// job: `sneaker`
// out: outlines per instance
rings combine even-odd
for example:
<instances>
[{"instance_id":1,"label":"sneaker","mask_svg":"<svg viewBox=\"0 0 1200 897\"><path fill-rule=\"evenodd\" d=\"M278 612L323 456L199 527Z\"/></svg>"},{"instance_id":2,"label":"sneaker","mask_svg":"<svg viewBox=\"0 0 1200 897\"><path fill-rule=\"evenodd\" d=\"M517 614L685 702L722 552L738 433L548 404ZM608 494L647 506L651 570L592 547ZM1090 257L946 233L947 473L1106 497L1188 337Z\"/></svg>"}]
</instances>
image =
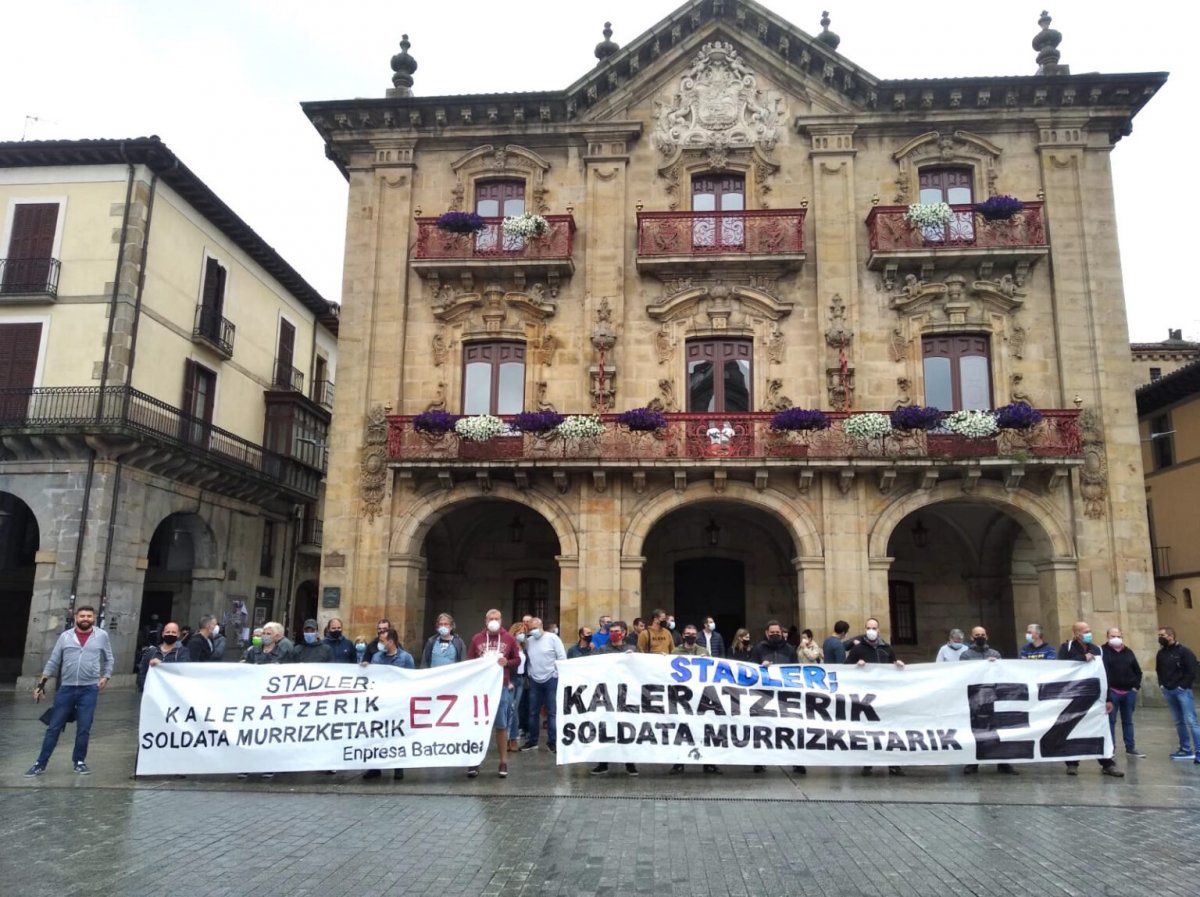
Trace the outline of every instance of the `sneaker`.
<instances>
[{"instance_id":1,"label":"sneaker","mask_svg":"<svg viewBox=\"0 0 1200 897\"><path fill-rule=\"evenodd\" d=\"M526 742L520 746L519 751L522 752L536 751L539 745L535 742Z\"/></svg>"},{"instance_id":2,"label":"sneaker","mask_svg":"<svg viewBox=\"0 0 1200 897\"><path fill-rule=\"evenodd\" d=\"M758 774L765 773L765 766L761 765L754 765L752 772Z\"/></svg>"},{"instance_id":3,"label":"sneaker","mask_svg":"<svg viewBox=\"0 0 1200 897\"><path fill-rule=\"evenodd\" d=\"M556 753L556 746L552 743L548 743L547 746L548 751L552 753Z\"/></svg>"},{"instance_id":4,"label":"sneaker","mask_svg":"<svg viewBox=\"0 0 1200 897\"><path fill-rule=\"evenodd\" d=\"M507 778L508 774L508 766L506 762L500 762L498 769L498 776L501 778Z\"/></svg>"},{"instance_id":5,"label":"sneaker","mask_svg":"<svg viewBox=\"0 0 1200 897\"><path fill-rule=\"evenodd\" d=\"M1002 763L998 765L997 769L1000 774L1011 775L1019 775L1019 771L1011 764Z\"/></svg>"},{"instance_id":6,"label":"sneaker","mask_svg":"<svg viewBox=\"0 0 1200 897\"><path fill-rule=\"evenodd\" d=\"M381 778L382 774L379 769L369 769L361 775L362 780L372 780Z\"/></svg>"},{"instance_id":7,"label":"sneaker","mask_svg":"<svg viewBox=\"0 0 1200 897\"><path fill-rule=\"evenodd\" d=\"M1190 751L1181 749L1170 754L1170 759L1175 760L1187 760L1193 758L1193 753Z\"/></svg>"},{"instance_id":8,"label":"sneaker","mask_svg":"<svg viewBox=\"0 0 1200 897\"><path fill-rule=\"evenodd\" d=\"M404 779L404 769L395 769L393 772L393 779L398 781Z\"/></svg>"},{"instance_id":9,"label":"sneaker","mask_svg":"<svg viewBox=\"0 0 1200 897\"><path fill-rule=\"evenodd\" d=\"M860 774L865 777L866 776L872 776L873 766L864 766L861 770Z\"/></svg>"},{"instance_id":10,"label":"sneaker","mask_svg":"<svg viewBox=\"0 0 1200 897\"><path fill-rule=\"evenodd\" d=\"M1124 772L1118 769L1114 766L1107 766L1102 769L1102 775L1117 778L1122 778L1125 776Z\"/></svg>"},{"instance_id":11,"label":"sneaker","mask_svg":"<svg viewBox=\"0 0 1200 897\"><path fill-rule=\"evenodd\" d=\"M1192 762L1196 765L1200 765L1200 753L1198 753L1195 757L1194 761Z\"/></svg>"},{"instance_id":12,"label":"sneaker","mask_svg":"<svg viewBox=\"0 0 1200 897\"><path fill-rule=\"evenodd\" d=\"M84 761L79 761L74 764L74 771L80 775L90 775L91 771Z\"/></svg>"},{"instance_id":13,"label":"sneaker","mask_svg":"<svg viewBox=\"0 0 1200 897\"><path fill-rule=\"evenodd\" d=\"M975 764L964 766L963 770L963 774L968 775L977 774L979 771L979 766Z\"/></svg>"},{"instance_id":14,"label":"sneaker","mask_svg":"<svg viewBox=\"0 0 1200 897\"><path fill-rule=\"evenodd\" d=\"M683 764L673 764L669 770L669 775L676 775L680 774L684 772L684 768Z\"/></svg>"},{"instance_id":15,"label":"sneaker","mask_svg":"<svg viewBox=\"0 0 1200 897\"><path fill-rule=\"evenodd\" d=\"M1146 754L1135 749L1131 748L1126 750L1127 756L1137 758L1145 758L1148 756Z\"/></svg>"},{"instance_id":16,"label":"sneaker","mask_svg":"<svg viewBox=\"0 0 1200 897\"><path fill-rule=\"evenodd\" d=\"M639 777L639 771L635 763L627 763L625 766L626 773L632 777ZM606 769L608 764L604 764Z\"/></svg>"},{"instance_id":17,"label":"sneaker","mask_svg":"<svg viewBox=\"0 0 1200 897\"><path fill-rule=\"evenodd\" d=\"M1072 766L1068 766L1065 773L1069 776L1078 776L1078 767Z\"/></svg>"},{"instance_id":18,"label":"sneaker","mask_svg":"<svg viewBox=\"0 0 1200 897\"><path fill-rule=\"evenodd\" d=\"M266 780L272 780L276 774L271 772L261 774L261 779Z\"/></svg>"},{"instance_id":19,"label":"sneaker","mask_svg":"<svg viewBox=\"0 0 1200 897\"><path fill-rule=\"evenodd\" d=\"M249 778L249 773L243 772L237 774L237 778L241 780L245 780Z\"/></svg>"},{"instance_id":20,"label":"sneaker","mask_svg":"<svg viewBox=\"0 0 1200 897\"><path fill-rule=\"evenodd\" d=\"M721 769L717 765L707 764L703 766L703 773L709 774L722 775L723 773Z\"/></svg>"},{"instance_id":21,"label":"sneaker","mask_svg":"<svg viewBox=\"0 0 1200 897\"><path fill-rule=\"evenodd\" d=\"M793 772L798 775L806 775L807 771L806 766L800 765L793 765Z\"/></svg>"},{"instance_id":22,"label":"sneaker","mask_svg":"<svg viewBox=\"0 0 1200 897\"><path fill-rule=\"evenodd\" d=\"M889 766L888 771L890 775L902 777L906 775L905 771L901 767L897 766Z\"/></svg>"},{"instance_id":23,"label":"sneaker","mask_svg":"<svg viewBox=\"0 0 1200 897\"><path fill-rule=\"evenodd\" d=\"M609 769L608 763L599 763L589 771L589 775L603 775L608 773Z\"/></svg>"},{"instance_id":24,"label":"sneaker","mask_svg":"<svg viewBox=\"0 0 1200 897\"><path fill-rule=\"evenodd\" d=\"M28 778L32 778L40 776L44 773L46 767L38 763L34 763L25 773L24 776Z\"/></svg>"},{"instance_id":25,"label":"sneaker","mask_svg":"<svg viewBox=\"0 0 1200 897\"><path fill-rule=\"evenodd\" d=\"M475 766L469 768L466 773L467 777L472 778L476 778L479 773L479 766Z\"/></svg>"}]
</instances>

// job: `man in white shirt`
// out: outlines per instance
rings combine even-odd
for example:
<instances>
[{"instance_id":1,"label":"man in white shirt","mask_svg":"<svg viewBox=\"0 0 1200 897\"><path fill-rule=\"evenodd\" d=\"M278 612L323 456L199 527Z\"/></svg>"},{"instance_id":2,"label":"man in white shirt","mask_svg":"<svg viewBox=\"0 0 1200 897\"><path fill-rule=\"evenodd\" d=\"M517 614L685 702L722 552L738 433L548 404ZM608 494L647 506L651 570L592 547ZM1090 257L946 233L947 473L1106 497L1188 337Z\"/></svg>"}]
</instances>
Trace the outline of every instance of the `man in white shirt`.
<instances>
[{"instance_id":1,"label":"man in white shirt","mask_svg":"<svg viewBox=\"0 0 1200 897\"><path fill-rule=\"evenodd\" d=\"M519 747L522 752L537 750L540 733L540 717L542 706L546 707L547 713L548 749L553 753L556 749L556 739L557 662L566 659L566 652L558 635L544 631L541 619L534 617L530 622L528 637L525 643L526 661L526 671L528 678L529 707L527 725L527 741Z\"/></svg>"}]
</instances>

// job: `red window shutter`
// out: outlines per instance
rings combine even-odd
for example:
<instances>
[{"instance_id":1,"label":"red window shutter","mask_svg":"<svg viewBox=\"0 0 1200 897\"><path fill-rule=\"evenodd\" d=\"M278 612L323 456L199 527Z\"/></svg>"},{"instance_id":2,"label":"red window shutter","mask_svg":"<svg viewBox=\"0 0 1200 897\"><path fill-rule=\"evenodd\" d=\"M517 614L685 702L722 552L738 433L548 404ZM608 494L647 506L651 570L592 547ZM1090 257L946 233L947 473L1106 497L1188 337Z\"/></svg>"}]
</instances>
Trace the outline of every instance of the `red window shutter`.
<instances>
[{"instance_id":1,"label":"red window shutter","mask_svg":"<svg viewBox=\"0 0 1200 897\"><path fill-rule=\"evenodd\" d=\"M0 388L28 389L33 388L41 339L41 323L0 325Z\"/></svg>"},{"instance_id":2,"label":"red window shutter","mask_svg":"<svg viewBox=\"0 0 1200 897\"><path fill-rule=\"evenodd\" d=\"M57 203L20 203L15 206L12 229L7 255L8 259L50 259L52 255L59 207Z\"/></svg>"}]
</instances>

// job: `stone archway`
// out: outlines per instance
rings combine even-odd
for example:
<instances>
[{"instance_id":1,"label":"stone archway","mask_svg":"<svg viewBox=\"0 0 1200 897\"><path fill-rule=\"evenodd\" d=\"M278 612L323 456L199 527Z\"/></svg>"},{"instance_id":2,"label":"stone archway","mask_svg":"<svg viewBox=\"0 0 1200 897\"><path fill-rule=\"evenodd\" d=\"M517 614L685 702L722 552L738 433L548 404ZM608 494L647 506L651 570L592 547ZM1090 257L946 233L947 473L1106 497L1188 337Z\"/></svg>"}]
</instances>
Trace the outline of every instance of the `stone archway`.
<instances>
[{"instance_id":1,"label":"stone archway","mask_svg":"<svg viewBox=\"0 0 1200 897\"><path fill-rule=\"evenodd\" d=\"M200 615L210 613L221 614L218 602L223 575L218 547L212 527L195 511L177 511L166 516L156 525L146 544L147 565L138 610L138 652L156 626L173 619L183 627L194 627Z\"/></svg>"},{"instance_id":2,"label":"stone archway","mask_svg":"<svg viewBox=\"0 0 1200 897\"><path fill-rule=\"evenodd\" d=\"M26 635L32 611L32 603L36 574L37 555L41 542L41 531L35 514L29 504L13 493L0 491L0 611L6 623L0 631L0 681L15 681L20 674L25 654Z\"/></svg>"}]
</instances>

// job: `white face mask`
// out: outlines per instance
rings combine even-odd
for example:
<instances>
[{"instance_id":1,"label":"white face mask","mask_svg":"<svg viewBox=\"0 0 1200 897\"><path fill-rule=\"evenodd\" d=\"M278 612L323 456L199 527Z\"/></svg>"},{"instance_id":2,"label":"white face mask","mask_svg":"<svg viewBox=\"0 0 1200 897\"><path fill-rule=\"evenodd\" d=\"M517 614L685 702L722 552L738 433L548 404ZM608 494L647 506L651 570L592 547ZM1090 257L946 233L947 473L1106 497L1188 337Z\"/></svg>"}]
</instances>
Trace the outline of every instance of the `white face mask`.
<instances>
[{"instance_id":1,"label":"white face mask","mask_svg":"<svg viewBox=\"0 0 1200 897\"><path fill-rule=\"evenodd\" d=\"M446 626L442 626L437 629L438 633L441 637L445 637L449 635L451 630Z\"/></svg>"},{"instance_id":2,"label":"white face mask","mask_svg":"<svg viewBox=\"0 0 1200 897\"><path fill-rule=\"evenodd\" d=\"M541 638L543 630L535 628L529 632L529 636L534 639L538 639Z\"/></svg>"},{"instance_id":3,"label":"white face mask","mask_svg":"<svg viewBox=\"0 0 1200 897\"><path fill-rule=\"evenodd\" d=\"M486 624L486 628L491 632L496 633L500 628L500 620L488 620Z\"/></svg>"},{"instance_id":4,"label":"white face mask","mask_svg":"<svg viewBox=\"0 0 1200 897\"><path fill-rule=\"evenodd\" d=\"M866 638L869 640L874 641L878 638L879 632L877 629L872 628L868 628L865 632Z\"/></svg>"},{"instance_id":5,"label":"white face mask","mask_svg":"<svg viewBox=\"0 0 1200 897\"><path fill-rule=\"evenodd\" d=\"M1124 643L1123 638L1118 636L1119 637L1113 637L1108 640L1109 645L1115 648L1122 647Z\"/></svg>"},{"instance_id":6,"label":"white face mask","mask_svg":"<svg viewBox=\"0 0 1200 897\"><path fill-rule=\"evenodd\" d=\"M715 622L707 622L704 627L709 631L715 631Z\"/></svg>"},{"instance_id":7,"label":"white face mask","mask_svg":"<svg viewBox=\"0 0 1200 897\"><path fill-rule=\"evenodd\" d=\"M671 630L674 630L676 625L674 620L668 620L667 624L667 628Z\"/></svg>"},{"instance_id":8,"label":"white face mask","mask_svg":"<svg viewBox=\"0 0 1200 897\"><path fill-rule=\"evenodd\" d=\"M211 631L211 637L215 638L219 635L220 629L219 624L213 624Z\"/></svg>"}]
</instances>

